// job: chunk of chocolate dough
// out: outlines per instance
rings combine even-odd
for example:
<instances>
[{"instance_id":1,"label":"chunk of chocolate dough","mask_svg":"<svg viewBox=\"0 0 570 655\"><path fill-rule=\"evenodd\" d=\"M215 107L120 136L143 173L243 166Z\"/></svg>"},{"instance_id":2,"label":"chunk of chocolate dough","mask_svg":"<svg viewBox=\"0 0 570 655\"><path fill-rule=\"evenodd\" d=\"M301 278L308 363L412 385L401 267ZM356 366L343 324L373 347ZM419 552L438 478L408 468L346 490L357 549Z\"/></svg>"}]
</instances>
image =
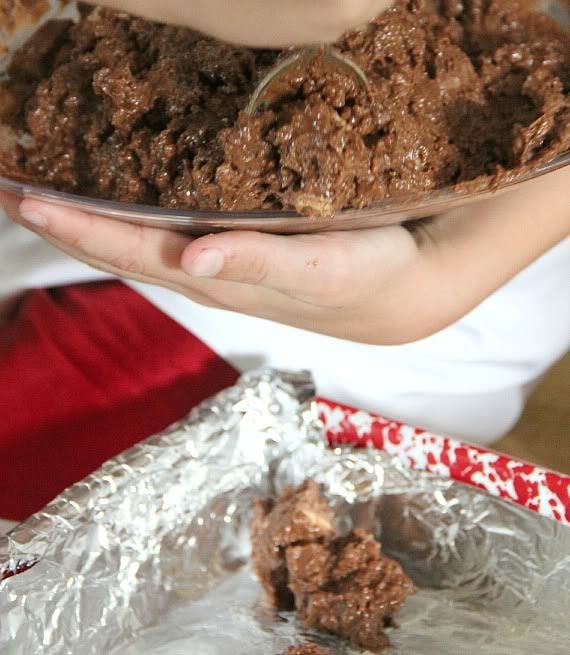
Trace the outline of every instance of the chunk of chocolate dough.
<instances>
[{"instance_id":1,"label":"chunk of chocolate dough","mask_svg":"<svg viewBox=\"0 0 570 655\"><path fill-rule=\"evenodd\" d=\"M370 533L356 529L346 536L339 536L336 531L333 514L317 485L310 481L297 489L287 488L277 501L261 500L256 504L252 526L253 567L271 605L279 610L297 610L300 620L306 627L319 629L350 640L355 645L377 652L389 644L384 628L393 625L393 618L415 587L397 562L382 555L381 546Z\"/></svg>"},{"instance_id":2,"label":"chunk of chocolate dough","mask_svg":"<svg viewBox=\"0 0 570 655\"><path fill-rule=\"evenodd\" d=\"M329 651L322 648L313 644L306 643L301 645L289 647L282 655L330 655Z\"/></svg>"}]
</instances>

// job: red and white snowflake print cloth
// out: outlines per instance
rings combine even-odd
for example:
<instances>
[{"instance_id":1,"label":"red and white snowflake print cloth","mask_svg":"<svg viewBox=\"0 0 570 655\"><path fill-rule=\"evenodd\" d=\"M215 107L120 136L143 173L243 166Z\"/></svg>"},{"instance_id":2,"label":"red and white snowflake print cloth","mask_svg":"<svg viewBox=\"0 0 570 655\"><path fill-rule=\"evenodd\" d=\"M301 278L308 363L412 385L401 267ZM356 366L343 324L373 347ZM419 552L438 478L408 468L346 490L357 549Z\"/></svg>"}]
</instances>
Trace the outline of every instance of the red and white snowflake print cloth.
<instances>
[{"instance_id":1,"label":"red and white snowflake print cloth","mask_svg":"<svg viewBox=\"0 0 570 655\"><path fill-rule=\"evenodd\" d=\"M455 439L438 435L326 400L320 399L318 403L319 414L324 425L326 438L332 446L351 445L358 447L375 447L394 457L405 467L429 472L467 484L561 522L570 524L570 478L480 447L465 443Z\"/></svg>"}]
</instances>

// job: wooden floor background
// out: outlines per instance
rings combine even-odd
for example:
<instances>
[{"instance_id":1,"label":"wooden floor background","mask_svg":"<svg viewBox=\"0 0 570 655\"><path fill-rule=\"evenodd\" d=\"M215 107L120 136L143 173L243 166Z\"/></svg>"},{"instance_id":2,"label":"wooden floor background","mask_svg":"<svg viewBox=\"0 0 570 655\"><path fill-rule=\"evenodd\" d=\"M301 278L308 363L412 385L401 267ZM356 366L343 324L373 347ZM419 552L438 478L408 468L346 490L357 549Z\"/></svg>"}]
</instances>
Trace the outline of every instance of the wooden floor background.
<instances>
[{"instance_id":1,"label":"wooden floor background","mask_svg":"<svg viewBox=\"0 0 570 655\"><path fill-rule=\"evenodd\" d=\"M570 354L549 372L530 399L522 419L511 433L492 446L496 449L533 463L542 465L570 475Z\"/></svg>"}]
</instances>

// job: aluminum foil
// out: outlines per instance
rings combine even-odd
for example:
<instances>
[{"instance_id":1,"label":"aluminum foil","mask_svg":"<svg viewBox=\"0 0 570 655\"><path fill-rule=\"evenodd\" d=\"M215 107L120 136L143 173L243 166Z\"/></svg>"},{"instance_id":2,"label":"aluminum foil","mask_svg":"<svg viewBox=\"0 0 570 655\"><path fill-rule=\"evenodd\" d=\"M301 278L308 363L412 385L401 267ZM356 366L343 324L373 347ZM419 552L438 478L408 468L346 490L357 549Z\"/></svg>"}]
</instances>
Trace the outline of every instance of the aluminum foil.
<instances>
[{"instance_id":1,"label":"aluminum foil","mask_svg":"<svg viewBox=\"0 0 570 655\"><path fill-rule=\"evenodd\" d=\"M399 628L391 630L391 654L452 655L568 654L570 650L570 528L454 482L403 469L377 450L329 450L325 446L313 396L311 375L263 371L243 376L237 385L208 400L181 422L114 459L84 481L69 489L43 510L0 541L0 572L20 570L35 562L31 569L0 582L0 652L12 655L148 655L278 654L289 645L308 639L329 646L332 654L349 653L350 649L335 638L305 632L292 614L275 615L264 605L249 567L249 518L253 499L312 477L320 482L335 508L341 530L357 526L373 529L382 540L386 552L400 559L421 588L399 615Z\"/></svg>"}]
</instances>

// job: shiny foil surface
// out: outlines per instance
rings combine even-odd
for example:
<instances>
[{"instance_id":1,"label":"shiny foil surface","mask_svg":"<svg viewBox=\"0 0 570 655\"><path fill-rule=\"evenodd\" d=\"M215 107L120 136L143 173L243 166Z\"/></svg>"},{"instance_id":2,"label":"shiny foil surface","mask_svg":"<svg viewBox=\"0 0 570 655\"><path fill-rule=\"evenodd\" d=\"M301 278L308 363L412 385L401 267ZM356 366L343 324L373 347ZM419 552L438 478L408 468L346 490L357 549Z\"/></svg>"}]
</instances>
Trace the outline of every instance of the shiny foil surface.
<instances>
[{"instance_id":1,"label":"shiny foil surface","mask_svg":"<svg viewBox=\"0 0 570 655\"><path fill-rule=\"evenodd\" d=\"M332 655L353 652L336 638L305 632L291 614L276 615L266 607L249 568L249 521L253 500L309 478L319 481L334 507L342 530L357 526L376 531L386 553L400 560L420 588L398 617L399 627L388 631L393 646L385 653L407 655L567 655L570 651L570 533L569 527L455 482L407 470L384 453L372 450L328 449L323 438L310 374L266 371L243 375L239 383L198 407L186 419L105 464L98 472L71 488L0 541L0 623L0 653L10 655L240 655L281 653L287 646L309 639L329 647Z\"/></svg>"}]
</instances>

